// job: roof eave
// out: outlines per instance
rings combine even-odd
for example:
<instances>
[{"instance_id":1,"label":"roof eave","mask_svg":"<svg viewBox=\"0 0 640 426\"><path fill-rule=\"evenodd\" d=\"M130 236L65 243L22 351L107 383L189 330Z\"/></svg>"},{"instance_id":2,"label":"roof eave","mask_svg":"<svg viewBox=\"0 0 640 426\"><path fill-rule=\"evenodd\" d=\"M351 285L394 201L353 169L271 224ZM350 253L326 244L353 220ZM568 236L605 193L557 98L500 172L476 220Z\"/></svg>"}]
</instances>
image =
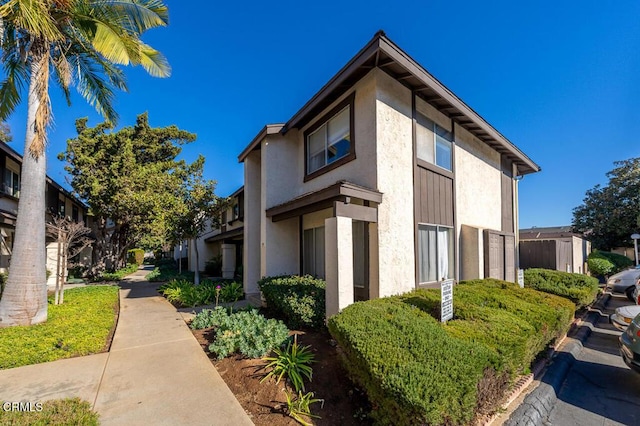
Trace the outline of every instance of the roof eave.
<instances>
[{"instance_id":1,"label":"roof eave","mask_svg":"<svg viewBox=\"0 0 640 426\"><path fill-rule=\"evenodd\" d=\"M238 157L238 162L242 163L249 154L251 152L258 147L261 142L267 135L279 133L282 129L284 125L282 124L269 124L264 126L260 131L247 146L241 153Z\"/></svg>"},{"instance_id":2,"label":"roof eave","mask_svg":"<svg viewBox=\"0 0 640 426\"><path fill-rule=\"evenodd\" d=\"M286 123L281 130L283 134L293 128L302 127L308 121L310 116L314 115L328 97L336 98L352 86L344 83L366 66L366 71L375 68L387 67L392 64L396 64L402 68L420 84L437 94L439 100L449 105L447 114L462 127L471 127L476 130L467 129L473 134L482 135L479 139L491 146L502 154L506 155L514 160L518 167L518 175L524 175L539 172L541 168L505 137L441 83L405 52L390 40L380 30L367 45L363 48ZM379 58L381 53L389 57L390 61L383 64L379 64ZM246 158L245 149L239 158ZM403 84L410 86L407 79ZM490 143L483 139L490 139ZM369 64L373 60L373 65Z\"/></svg>"}]
</instances>

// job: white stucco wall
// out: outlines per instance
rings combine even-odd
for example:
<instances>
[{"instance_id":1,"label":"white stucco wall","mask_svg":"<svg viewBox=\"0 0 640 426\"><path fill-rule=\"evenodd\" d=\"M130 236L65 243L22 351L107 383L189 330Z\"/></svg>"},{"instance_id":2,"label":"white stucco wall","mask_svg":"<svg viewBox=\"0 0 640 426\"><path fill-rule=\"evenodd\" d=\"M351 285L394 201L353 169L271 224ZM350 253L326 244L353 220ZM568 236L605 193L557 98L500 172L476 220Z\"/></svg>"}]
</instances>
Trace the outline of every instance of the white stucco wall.
<instances>
[{"instance_id":1,"label":"white stucco wall","mask_svg":"<svg viewBox=\"0 0 640 426\"><path fill-rule=\"evenodd\" d=\"M261 244L261 217L265 215L261 207L261 151L253 151L244 159L244 175L245 191L244 202L244 248L243 284L245 293L250 294L258 292L257 282L261 278L260 274L261 254L260 248Z\"/></svg>"},{"instance_id":2,"label":"white stucco wall","mask_svg":"<svg viewBox=\"0 0 640 426\"><path fill-rule=\"evenodd\" d=\"M260 208L261 216L261 241L260 252L261 266L260 273L261 277L285 274L299 274L299 219L295 218L273 223L272 218L267 218L265 212L268 208L292 199L290 195L294 188L300 181L295 179L296 173L296 146L295 141L279 134L266 136L261 145L261 204Z\"/></svg>"},{"instance_id":3,"label":"white stucco wall","mask_svg":"<svg viewBox=\"0 0 640 426\"><path fill-rule=\"evenodd\" d=\"M377 189L384 194L382 202L378 207L377 239L378 253L378 296L381 297L410 291L415 288L414 211L413 177L412 108L411 91L383 72L377 70L375 74L377 83L376 100L376 153Z\"/></svg>"},{"instance_id":4,"label":"white stucco wall","mask_svg":"<svg viewBox=\"0 0 640 426\"><path fill-rule=\"evenodd\" d=\"M377 170L374 166L376 159L376 116L375 112L376 106L376 79L377 71L372 71L354 85L353 89L347 92L323 111L313 120L300 130L297 135L298 141L298 149L296 161L300 178L298 182L297 195L318 190L329 186L340 180L345 180L355 184L374 189L376 188L376 174ZM303 182L305 159L304 146L304 132L344 99L351 95L355 90L354 111L354 128L351 133L355 143L356 159L307 182Z\"/></svg>"},{"instance_id":5,"label":"white stucco wall","mask_svg":"<svg viewBox=\"0 0 640 426\"><path fill-rule=\"evenodd\" d=\"M500 154L476 138L463 128L455 125L455 187L457 235L460 235L460 229L464 224L481 230L485 229L500 230L502 225L501 212L501 183ZM483 235L480 231L478 235L479 241L471 241L473 247L462 247L465 243L464 238L458 239L460 251L470 253L478 262L478 268L467 265L469 271L476 270L480 273L477 278L484 278L484 270ZM479 250L476 255L473 250ZM467 276L467 279L477 277Z\"/></svg>"}]
</instances>

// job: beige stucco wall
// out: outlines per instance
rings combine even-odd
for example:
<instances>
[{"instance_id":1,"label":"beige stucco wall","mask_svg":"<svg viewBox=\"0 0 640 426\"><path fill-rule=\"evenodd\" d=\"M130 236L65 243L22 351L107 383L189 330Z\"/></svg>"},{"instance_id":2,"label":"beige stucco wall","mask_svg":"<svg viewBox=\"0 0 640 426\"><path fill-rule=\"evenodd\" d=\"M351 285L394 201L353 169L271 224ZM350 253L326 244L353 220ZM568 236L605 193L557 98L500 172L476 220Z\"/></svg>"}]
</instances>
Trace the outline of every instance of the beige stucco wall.
<instances>
[{"instance_id":1,"label":"beige stucco wall","mask_svg":"<svg viewBox=\"0 0 640 426\"><path fill-rule=\"evenodd\" d=\"M299 175L297 190L298 195L328 187L340 180L345 180L355 184L374 189L376 188L376 169L373 165L376 161L376 116L375 112L376 106L376 80L377 70L368 74L355 85L353 89L347 92L318 115L316 119L307 124L297 135L298 141L298 148L296 162ZM355 91L354 121L353 138L355 143L356 159L307 182L303 182L305 161L304 144L304 132L313 125L335 106L354 92Z\"/></svg>"},{"instance_id":2,"label":"beige stucco wall","mask_svg":"<svg viewBox=\"0 0 640 426\"><path fill-rule=\"evenodd\" d=\"M260 274L261 254L261 233L260 229L261 223L261 217L265 214L261 207L261 151L253 151L244 159L244 182L245 186L244 207L244 244L243 285L245 293L249 294L258 292L257 282L261 278Z\"/></svg>"},{"instance_id":3,"label":"beige stucco wall","mask_svg":"<svg viewBox=\"0 0 640 426\"><path fill-rule=\"evenodd\" d=\"M484 245L482 232L470 240L467 247L463 247L466 242L460 231L463 225L471 226L480 230L486 229L501 230L502 223L501 216L501 183L500 154L483 143L460 126L455 125L455 191L457 236L459 236L459 251L468 253L470 258L477 259L478 264L477 268L467 264L464 270L471 271L478 271L479 277L467 276L463 278L484 278L484 256L483 249ZM469 258L463 261L470 262ZM478 250L477 254L472 251Z\"/></svg>"},{"instance_id":4,"label":"beige stucco wall","mask_svg":"<svg viewBox=\"0 0 640 426\"><path fill-rule=\"evenodd\" d=\"M378 255L378 296L382 297L409 291L415 288L414 217L412 122L412 107L411 92L384 72L376 70L377 91L376 96L376 153L377 189L384 194L382 202L378 207L377 239Z\"/></svg>"}]
</instances>

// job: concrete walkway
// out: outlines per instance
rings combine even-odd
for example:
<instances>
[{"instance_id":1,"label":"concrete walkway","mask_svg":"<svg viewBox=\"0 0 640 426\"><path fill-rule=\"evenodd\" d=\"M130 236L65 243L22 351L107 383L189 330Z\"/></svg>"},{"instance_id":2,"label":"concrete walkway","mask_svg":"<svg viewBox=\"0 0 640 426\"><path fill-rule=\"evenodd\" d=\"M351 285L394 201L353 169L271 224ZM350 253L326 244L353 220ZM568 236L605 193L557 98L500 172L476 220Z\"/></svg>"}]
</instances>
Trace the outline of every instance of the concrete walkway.
<instances>
[{"instance_id":1,"label":"concrete walkway","mask_svg":"<svg viewBox=\"0 0 640 426\"><path fill-rule=\"evenodd\" d=\"M125 279L121 284L120 299L120 315L110 352L5 370L0 370L0 400L36 402L54 398L77 397L90 402L99 414L101 425L253 425L251 421L203 351L175 308L156 292L157 285L144 281L144 276L150 271L140 270Z\"/></svg>"}]
</instances>

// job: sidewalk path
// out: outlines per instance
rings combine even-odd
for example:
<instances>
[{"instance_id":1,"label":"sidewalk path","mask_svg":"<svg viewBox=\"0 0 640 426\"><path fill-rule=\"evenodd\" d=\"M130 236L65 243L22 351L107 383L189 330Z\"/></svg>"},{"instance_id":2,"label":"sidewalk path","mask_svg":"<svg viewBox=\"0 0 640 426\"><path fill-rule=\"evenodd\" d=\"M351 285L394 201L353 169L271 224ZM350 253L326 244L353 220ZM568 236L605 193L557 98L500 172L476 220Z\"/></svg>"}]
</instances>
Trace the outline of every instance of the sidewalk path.
<instances>
[{"instance_id":1,"label":"sidewalk path","mask_svg":"<svg viewBox=\"0 0 640 426\"><path fill-rule=\"evenodd\" d=\"M157 285L145 281L143 276L150 271L140 270L125 279L121 284L120 299L120 315L110 352L5 370L0 370L0 400L37 402L42 400L77 396L92 403L103 425L252 425L251 421L203 351L175 308L156 292Z\"/></svg>"}]
</instances>

